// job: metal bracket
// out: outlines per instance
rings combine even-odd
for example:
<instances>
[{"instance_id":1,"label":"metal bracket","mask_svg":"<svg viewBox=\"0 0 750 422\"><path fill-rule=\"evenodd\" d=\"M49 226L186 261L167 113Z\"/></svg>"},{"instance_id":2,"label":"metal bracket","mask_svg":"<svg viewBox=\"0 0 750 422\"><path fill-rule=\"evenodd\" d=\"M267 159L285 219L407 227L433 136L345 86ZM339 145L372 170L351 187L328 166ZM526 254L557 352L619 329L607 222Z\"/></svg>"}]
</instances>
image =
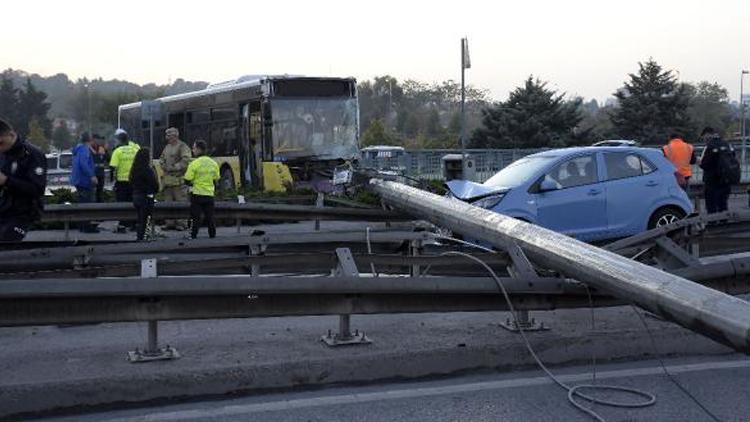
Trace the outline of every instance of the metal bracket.
<instances>
[{"instance_id":1,"label":"metal bracket","mask_svg":"<svg viewBox=\"0 0 750 422\"><path fill-rule=\"evenodd\" d=\"M700 266L701 264L699 259L684 249L670 238L665 236L663 236L655 240L658 249L654 257L659 265L666 269L674 269L686 267Z\"/></svg>"},{"instance_id":2,"label":"metal bracket","mask_svg":"<svg viewBox=\"0 0 750 422\"><path fill-rule=\"evenodd\" d=\"M132 363L137 363L161 360L168 360L180 358L180 355L176 349L168 345L161 348L158 347L158 320L148 320L148 330L146 347L143 351L137 348L133 351L127 352L127 360ZM141 261L141 278L153 278L157 277L157 259L145 259Z\"/></svg>"},{"instance_id":3,"label":"metal bracket","mask_svg":"<svg viewBox=\"0 0 750 422\"><path fill-rule=\"evenodd\" d=\"M321 337L321 341L330 347L348 345L354 345L369 344L372 342L364 333L357 330L353 333L351 332L350 321L351 314L341 314L339 317L339 329L338 333L334 334L329 329L327 334ZM336 248L337 265L333 272L332 276L338 276L359 277L359 272L357 268L356 263L349 248Z\"/></svg>"},{"instance_id":4,"label":"metal bracket","mask_svg":"<svg viewBox=\"0 0 750 422\"><path fill-rule=\"evenodd\" d=\"M508 254L511 260L511 264L507 268L509 275L514 278L528 280L533 284L533 280L541 279L523 251L515 242L509 242L505 247ZM534 318L529 318L529 311L523 310L515 312L515 318L506 318L505 323L499 323L501 327L513 332L526 331L543 331L551 329L542 322L537 323Z\"/></svg>"}]
</instances>

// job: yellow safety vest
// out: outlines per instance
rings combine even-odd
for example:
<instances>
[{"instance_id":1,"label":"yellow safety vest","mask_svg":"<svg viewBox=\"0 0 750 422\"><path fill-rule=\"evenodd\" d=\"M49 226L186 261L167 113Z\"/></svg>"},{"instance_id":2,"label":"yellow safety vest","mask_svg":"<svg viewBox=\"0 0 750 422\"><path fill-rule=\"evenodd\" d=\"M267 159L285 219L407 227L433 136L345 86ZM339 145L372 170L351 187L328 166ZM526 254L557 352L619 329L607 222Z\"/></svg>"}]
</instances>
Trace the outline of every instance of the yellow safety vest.
<instances>
[{"instance_id":1,"label":"yellow safety vest","mask_svg":"<svg viewBox=\"0 0 750 422\"><path fill-rule=\"evenodd\" d=\"M220 179L219 165L211 158L206 156L202 156L190 162L183 179L192 183L191 193L195 195L214 197L215 192L215 182Z\"/></svg>"},{"instance_id":2,"label":"yellow safety vest","mask_svg":"<svg viewBox=\"0 0 750 422\"><path fill-rule=\"evenodd\" d=\"M128 182L135 155L140 148L136 143L130 141L127 145L121 146L116 148L113 153L109 165L116 169L116 180L119 182Z\"/></svg>"}]
</instances>

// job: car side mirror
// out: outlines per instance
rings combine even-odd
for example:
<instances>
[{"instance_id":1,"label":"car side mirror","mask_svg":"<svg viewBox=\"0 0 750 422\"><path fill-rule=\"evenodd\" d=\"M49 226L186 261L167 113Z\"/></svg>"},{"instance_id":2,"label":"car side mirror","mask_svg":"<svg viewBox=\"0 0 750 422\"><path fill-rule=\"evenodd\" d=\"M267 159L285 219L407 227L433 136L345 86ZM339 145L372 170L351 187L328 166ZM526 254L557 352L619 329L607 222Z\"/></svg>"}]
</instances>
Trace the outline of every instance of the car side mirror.
<instances>
[{"instance_id":1,"label":"car side mirror","mask_svg":"<svg viewBox=\"0 0 750 422\"><path fill-rule=\"evenodd\" d=\"M541 181L541 182L539 186L539 191L542 192L558 190L557 184L553 181L546 178Z\"/></svg>"}]
</instances>

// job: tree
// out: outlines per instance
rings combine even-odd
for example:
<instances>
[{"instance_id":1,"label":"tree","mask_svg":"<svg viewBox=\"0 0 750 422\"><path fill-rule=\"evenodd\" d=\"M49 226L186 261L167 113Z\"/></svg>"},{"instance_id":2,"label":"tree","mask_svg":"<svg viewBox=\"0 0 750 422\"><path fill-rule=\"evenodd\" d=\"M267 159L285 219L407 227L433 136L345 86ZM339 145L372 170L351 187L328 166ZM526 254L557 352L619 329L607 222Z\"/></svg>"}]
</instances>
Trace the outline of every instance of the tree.
<instances>
[{"instance_id":1,"label":"tree","mask_svg":"<svg viewBox=\"0 0 750 422\"><path fill-rule=\"evenodd\" d=\"M44 131L38 119L33 117L29 123L27 133L28 131L27 139L29 142L37 146L42 152L47 153L50 151L50 146L48 138L45 136Z\"/></svg>"},{"instance_id":2,"label":"tree","mask_svg":"<svg viewBox=\"0 0 750 422\"><path fill-rule=\"evenodd\" d=\"M482 112L482 126L473 132L469 146L475 148L531 148L564 146L574 143L576 139L573 130L581 120L579 109L580 99L569 101L564 100L564 96L546 88L547 83L529 76L522 87L515 88L508 100L486 108Z\"/></svg>"},{"instance_id":3,"label":"tree","mask_svg":"<svg viewBox=\"0 0 750 422\"><path fill-rule=\"evenodd\" d=\"M384 122L380 119L375 119L368 128L362 135L362 146L385 145L397 145L397 140L386 132Z\"/></svg>"},{"instance_id":4,"label":"tree","mask_svg":"<svg viewBox=\"0 0 750 422\"><path fill-rule=\"evenodd\" d=\"M12 125L17 125L18 91L15 87L14 84L7 71L3 73L0 83L0 116L9 120Z\"/></svg>"},{"instance_id":5,"label":"tree","mask_svg":"<svg viewBox=\"0 0 750 422\"><path fill-rule=\"evenodd\" d=\"M729 97L727 89L716 83L712 83L705 81L701 81L695 86L688 86L689 91L691 97L687 111L692 123L692 130L690 134L697 136L700 130L704 127L709 126L714 128L720 133L726 133L732 122L732 112L729 103ZM688 136L687 132L684 136Z\"/></svg>"},{"instance_id":6,"label":"tree","mask_svg":"<svg viewBox=\"0 0 750 422\"><path fill-rule=\"evenodd\" d=\"M55 147L61 150L70 149L73 145L73 137L65 123L61 123L56 126L53 131L52 136L52 140Z\"/></svg>"},{"instance_id":7,"label":"tree","mask_svg":"<svg viewBox=\"0 0 750 422\"><path fill-rule=\"evenodd\" d=\"M48 116L48 112L50 108L50 104L46 101L47 97L46 93L39 90L33 85L30 78L26 78L25 90L19 91L18 96L18 108L17 123L19 128L24 128L18 133L23 137L28 137L30 134L31 122L35 120L37 125L42 129L46 139L52 134L52 123Z\"/></svg>"},{"instance_id":8,"label":"tree","mask_svg":"<svg viewBox=\"0 0 750 422\"><path fill-rule=\"evenodd\" d=\"M638 74L629 74L630 80L614 94L620 103L610 115L616 134L624 139L635 139L645 144L657 144L664 143L672 132L684 135L692 130L692 126L688 110L690 99L690 93L687 85L678 83L671 71L664 71L661 66L652 59L644 63L638 63L639 69Z\"/></svg>"}]
</instances>

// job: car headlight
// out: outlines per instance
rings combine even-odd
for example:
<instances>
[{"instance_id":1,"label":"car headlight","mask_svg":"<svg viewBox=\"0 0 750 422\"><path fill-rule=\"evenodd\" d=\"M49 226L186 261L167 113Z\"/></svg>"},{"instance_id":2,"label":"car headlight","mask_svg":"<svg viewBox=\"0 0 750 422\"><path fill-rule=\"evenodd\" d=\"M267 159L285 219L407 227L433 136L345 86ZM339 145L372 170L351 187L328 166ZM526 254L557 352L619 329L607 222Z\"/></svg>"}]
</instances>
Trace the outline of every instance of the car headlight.
<instances>
[{"instance_id":1,"label":"car headlight","mask_svg":"<svg viewBox=\"0 0 750 422\"><path fill-rule=\"evenodd\" d=\"M471 202L472 205L486 209L490 209L496 206L503 198L506 195L504 194L496 194L487 196L475 201Z\"/></svg>"}]
</instances>

